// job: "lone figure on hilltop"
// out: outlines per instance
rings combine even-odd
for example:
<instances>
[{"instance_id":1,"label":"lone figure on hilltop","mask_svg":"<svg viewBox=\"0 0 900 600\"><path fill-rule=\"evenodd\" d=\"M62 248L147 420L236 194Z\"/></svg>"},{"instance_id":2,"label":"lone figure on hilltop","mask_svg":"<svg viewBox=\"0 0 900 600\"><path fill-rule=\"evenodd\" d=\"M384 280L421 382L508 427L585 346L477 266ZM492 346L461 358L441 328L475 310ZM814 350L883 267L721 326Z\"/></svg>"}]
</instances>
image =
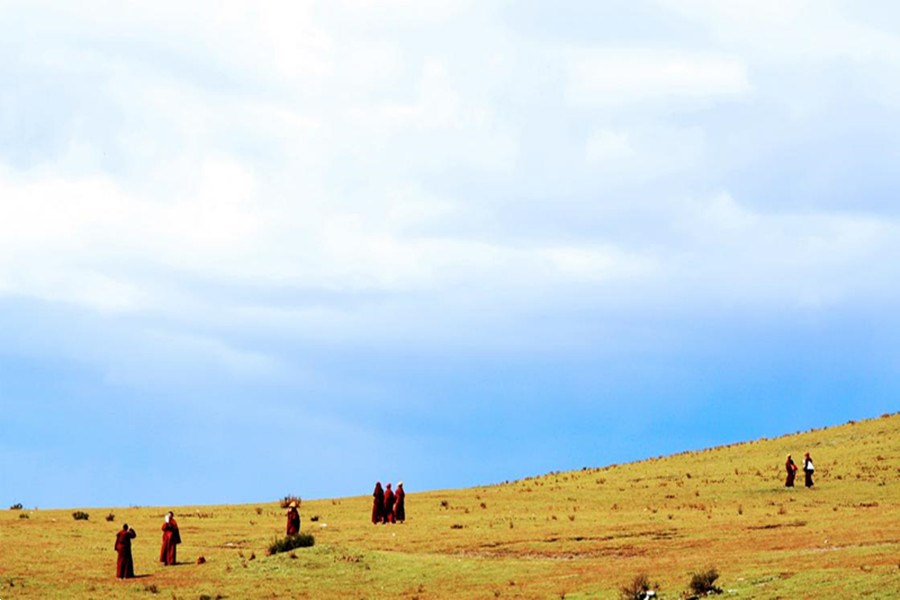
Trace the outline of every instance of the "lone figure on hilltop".
<instances>
[{"instance_id":1,"label":"lone figure on hilltop","mask_svg":"<svg viewBox=\"0 0 900 600\"><path fill-rule=\"evenodd\" d=\"M287 513L287 519L286 532L287 536L297 535L300 530L301 521L298 509L298 505L296 501L292 501L289 505L289 509Z\"/></svg>"},{"instance_id":2,"label":"lone figure on hilltop","mask_svg":"<svg viewBox=\"0 0 900 600\"><path fill-rule=\"evenodd\" d=\"M119 579L132 578L135 576L134 571L133 559L131 549L131 540L136 537L135 531L129 528L127 522L117 534L114 549L118 552L116 577Z\"/></svg>"},{"instance_id":3,"label":"lone figure on hilltop","mask_svg":"<svg viewBox=\"0 0 900 600\"><path fill-rule=\"evenodd\" d=\"M785 483L785 487L794 487L795 476L798 469L797 465L794 462L790 454L788 454L787 459L785 464L787 475Z\"/></svg>"},{"instance_id":4,"label":"lone figure on hilltop","mask_svg":"<svg viewBox=\"0 0 900 600\"><path fill-rule=\"evenodd\" d=\"M165 515L165 520L161 528L163 532L161 549L160 554L160 561L165 565L175 565L176 561L177 545L181 543L179 528L172 511L170 511Z\"/></svg>"}]
</instances>

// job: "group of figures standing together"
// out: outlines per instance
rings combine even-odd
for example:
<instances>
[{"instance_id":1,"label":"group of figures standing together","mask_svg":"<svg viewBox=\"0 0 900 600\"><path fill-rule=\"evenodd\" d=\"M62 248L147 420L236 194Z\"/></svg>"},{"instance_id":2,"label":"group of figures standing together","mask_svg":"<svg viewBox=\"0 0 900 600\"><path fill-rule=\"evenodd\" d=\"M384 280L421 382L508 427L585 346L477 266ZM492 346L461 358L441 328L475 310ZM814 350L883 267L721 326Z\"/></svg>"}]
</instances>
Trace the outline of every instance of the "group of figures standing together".
<instances>
[{"instance_id":1,"label":"group of figures standing together","mask_svg":"<svg viewBox=\"0 0 900 600\"><path fill-rule=\"evenodd\" d=\"M403 488L403 481L398 482L396 492L392 490L392 484L388 482L383 490L381 482L376 482L373 494L373 504L371 520L373 524L400 523L405 522L405 492Z\"/></svg>"},{"instance_id":2,"label":"group of figures standing together","mask_svg":"<svg viewBox=\"0 0 900 600\"><path fill-rule=\"evenodd\" d=\"M805 477L805 486L810 489L814 485L813 480L814 466L811 458L809 452L805 452L804 463L803 469ZM785 465L787 474L785 485L787 487L794 487L794 481L798 467L794 462L790 454L788 454Z\"/></svg>"},{"instance_id":3,"label":"group of figures standing together","mask_svg":"<svg viewBox=\"0 0 900 600\"><path fill-rule=\"evenodd\" d=\"M125 523L117 534L114 548L118 554L116 575L118 579L134 578L134 566L131 548L131 540L136 537L136 532ZM181 543L180 532L173 512L169 511L166 515L162 528L163 533L160 554L160 562L164 565L176 565L177 545Z\"/></svg>"}]
</instances>

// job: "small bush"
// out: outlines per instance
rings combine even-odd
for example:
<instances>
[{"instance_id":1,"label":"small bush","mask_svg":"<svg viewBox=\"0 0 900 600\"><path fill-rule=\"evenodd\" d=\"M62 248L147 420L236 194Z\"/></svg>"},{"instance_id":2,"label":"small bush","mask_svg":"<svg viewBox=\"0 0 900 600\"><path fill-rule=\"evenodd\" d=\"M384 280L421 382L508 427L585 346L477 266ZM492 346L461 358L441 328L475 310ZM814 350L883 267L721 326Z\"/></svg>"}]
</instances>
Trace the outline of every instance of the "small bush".
<instances>
[{"instance_id":1,"label":"small bush","mask_svg":"<svg viewBox=\"0 0 900 600\"><path fill-rule=\"evenodd\" d=\"M74 520L88 520L90 515L86 512L82 511L76 511L72 513L72 515Z\"/></svg>"},{"instance_id":2,"label":"small bush","mask_svg":"<svg viewBox=\"0 0 900 600\"><path fill-rule=\"evenodd\" d=\"M18 515L19 520L20 519L29 519L30 517L28 513L23 512Z\"/></svg>"},{"instance_id":3,"label":"small bush","mask_svg":"<svg viewBox=\"0 0 900 600\"><path fill-rule=\"evenodd\" d=\"M693 574L690 584L690 591L699 596L722 593L722 589L718 587L713 583L720 577L717 571L714 567L706 571Z\"/></svg>"},{"instance_id":4,"label":"small bush","mask_svg":"<svg viewBox=\"0 0 900 600\"><path fill-rule=\"evenodd\" d=\"M318 515L314 515L310 517L310 521L313 522L317 522L320 520L320 516Z\"/></svg>"},{"instance_id":5,"label":"small bush","mask_svg":"<svg viewBox=\"0 0 900 600\"><path fill-rule=\"evenodd\" d=\"M457 523L450 525L451 530L452 529L463 529L464 527L464 525Z\"/></svg>"},{"instance_id":6,"label":"small bush","mask_svg":"<svg viewBox=\"0 0 900 600\"><path fill-rule=\"evenodd\" d=\"M23 508L23 504L21 503L17 503L10 506L10 510L22 510Z\"/></svg>"},{"instance_id":7,"label":"small bush","mask_svg":"<svg viewBox=\"0 0 900 600\"><path fill-rule=\"evenodd\" d=\"M296 502L298 508L301 504L301 498L298 496L291 495L287 495L279 501L281 508L288 508L291 502Z\"/></svg>"},{"instance_id":8,"label":"small bush","mask_svg":"<svg viewBox=\"0 0 900 600\"><path fill-rule=\"evenodd\" d=\"M310 534L302 533L274 540L268 547L268 555L273 555L277 553L285 552L302 547L312 547L315 542L314 537Z\"/></svg>"},{"instance_id":9,"label":"small bush","mask_svg":"<svg viewBox=\"0 0 900 600\"><path fill-rule=\"evenodd\" d=\"M158 587L154 584L149 584L151 585L146 585L143 587L143 591L155 594L159 593L159 591Z\"/></svg>"},{"instance_id":10,"label":"small bush","mask_svg":"<svg viewBox=\"0 0 900 600\"><path fill-rule=\"evenodd\" d=\"M652 585L647 575L643 573L636 575L629 584L623 585L620 589L620 600L646 600L655 597L657 593L651 588L655 587L658 589L658 584Z\"/></svg>"},{"instance_id":11,"label":"small bush","mask_svg":"<svg viewBox=\"0 0 900 600\"><path fill-rule=\"evenodd\" d=\"M110 514L106 515L105 519L107 522L111 522L114 521L115 517L113 513L108 513Z\"/></svg>"},{"instance_id":12,"label":"small bush","mask_svg":"<svg viewBox=\"0 0 900 600\"><path fill-rule=\"evenodd\" d=\"M264 510L260 507L256 507L255 510L257 515L261 515L263 511Z\"/></svg>"}]
</instances>

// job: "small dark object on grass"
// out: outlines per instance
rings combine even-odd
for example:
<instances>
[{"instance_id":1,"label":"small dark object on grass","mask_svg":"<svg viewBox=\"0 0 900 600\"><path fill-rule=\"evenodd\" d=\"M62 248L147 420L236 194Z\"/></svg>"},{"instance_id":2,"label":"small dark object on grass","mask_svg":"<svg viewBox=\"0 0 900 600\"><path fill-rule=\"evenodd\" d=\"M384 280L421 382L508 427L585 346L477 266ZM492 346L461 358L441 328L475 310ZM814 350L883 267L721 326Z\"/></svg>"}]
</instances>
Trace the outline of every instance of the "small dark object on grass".
<instances>
[{"instance_id":1,"label":"small dark object on grass","mask_svg":"<svg viewBox=\"0 0 900 600\"><path fill-rule=\"evenodd\" d=\"M291 552L289 555L289 558L293 559L297 559L298 558L295 552Z\"/></svg>"},{"instance_id":2,"label":"small dark object on grass","mask_svg":"<svg viewBox=\"0 0 900 600\"><path fill-rule=\"evenodd\" d=\"M713 584L718 579L719 575L715 567L703 572L695 573L692 577L690 584L690 591L699 596L704 596L712 594L718 594L722 593L722 589Z\"/></svg>"},{"instance_id":3,"label":"small dark object on grass","mask_svg":"<svg viewBox=\"0 0 900 600\"><path fill-rule=\"evenodd\" d=\"M108 513L110 514L106 515L105 519L107 522L111 522L114 521L115 517L113 513Z\"/></svg>"},{"instance_id":4,"label":"small dark object on grass","mask_svg":"<svg viewBox=\"0 0 900 600\"><path fill-rule=\"evenodd\" d=\"M446 500L442 500L440 504L441 507L444 508L444 509L449 508L449 502Z\"/></svg>"},{"instance_id":5,"label":"small dark object on grass","mask_svg":"<svg viewBox=\"0 0 900 600\"><path fill-rule=\"evenodd\" d=\"M197 558L196 564L204 564L206 561L205 557L201 555L198 559Z\"/></svg>"},{"instance_id":6,"label":"small dark object on grass","mask_svg":"<svg viewBox=\"0 0 900 600\"><path fill-rule=\"evenodd\" d=\"M453 529L463 529L464 527L464 525L456 523L457 524L452 524L450 528Z\"/></svg>"},{"instance_id":7,"label":"small dark object on grass","mask_svg":"<svg viewBox=\"0 0 900 600\"><path fill-rule=\"evenodd\" d=\"M267 551L268 555L273 555L277 553L289 551L301 547L309 547L313 546L315 542L314 537L310 534L302 533L274 540L269 546Z\"/></svg>"},{"instance_id":8,"label":"small dark object on grass","mask_svg":"<svg viewBox=\"0 0 900 600\"><path fill-rule=\"evenodd\" d=\"M74 520L88 520L90 515L86 512L82 511L76 511L72 513L72 515Z\"/></svg>"},{"instance_id":9,"label":"small dark object on grass","mask_svg":"<svg viewBox=\"0 0 900 600\"><path fill-rule=\"evenodd\" d=\"M154 584L149 584L151 585L146 585L143 587L143 591L149 592L155 594L159 593L159 591L158 587Z\"/></svg>"},{"instance_id":10,"label":"small dark object on grass","mask_svg":"<svg viewBox=\"0 0 900 600\"><path fill-rule=\"evenodd\" d=\"M310 521L313 522L318 522L320 518L319 515L314 515L310 517Z\"/></svg>"},{"instance_id":11,"label":"small dark object on grass","mask_svg":"<svg viewBox=\"0 0 900 600\"><path fill-rule=\"evenodd\" d=\"M26 519L30 518L28 513L23 512L19 514L18 518L21 519Z\"/></svg>"},{"instance_id":12,"label":"small dark object on grass","mask_svg":"<svg viewBox=\"0 0 900 600\"><path fill-rule=\"evenodd\" d=\"M249 560L251 561L256 559L255 553L251 553L248 560Z\"/></svg>"},{"instance_id":13,"label":"small dark object on grass","mask_svg":"<svg viewBox=\"0 0 900 600\"><path fill-rule=\"evenodd\" d=\"M10 506L10 510L22 510L23 508L23 504L21 503L17 503Z\"/></svg>"}]
</instances>

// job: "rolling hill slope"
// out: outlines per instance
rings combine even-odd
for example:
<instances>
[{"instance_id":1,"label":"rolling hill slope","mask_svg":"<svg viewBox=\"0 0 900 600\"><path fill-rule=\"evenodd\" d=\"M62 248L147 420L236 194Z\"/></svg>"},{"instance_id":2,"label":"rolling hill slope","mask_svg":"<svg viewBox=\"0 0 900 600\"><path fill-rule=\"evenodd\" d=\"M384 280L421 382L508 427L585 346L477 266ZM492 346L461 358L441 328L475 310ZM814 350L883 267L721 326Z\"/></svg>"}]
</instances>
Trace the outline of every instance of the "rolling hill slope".
<instances>
[{"instance_id":1,"label":"rolling hill slope","mask_svg":"<svg viewBox=\"0 0 900 600\"><path fill-rule=\"evenodd\" d=\"M90 520L74 521L70 511L5 510L0 513L0 598L389 598L619 598L618 589L642 572L659 585L661 598L680 598L693 573L715 567L724 598L898 598L900 589L900 413L841 426L627 464L545 475L492 486L407 494L407 523L378 526L370 524L371 496L303 502L303 531L315 534L316 546L267 557L266 546L284 531L283 510L274 502L253 505L174 508L184 541L179 550L180 565L166 568L157 563L163 514L169 507L85 508ZM116 582L113 540L121 522L126 521L139 533L134 545L137 579ZM805 490L801 472L796 489L784 488L784 457L790 452L800 464L804 450L811 452L817 467L814 488Z\"/></svg>"}]
</instances>

